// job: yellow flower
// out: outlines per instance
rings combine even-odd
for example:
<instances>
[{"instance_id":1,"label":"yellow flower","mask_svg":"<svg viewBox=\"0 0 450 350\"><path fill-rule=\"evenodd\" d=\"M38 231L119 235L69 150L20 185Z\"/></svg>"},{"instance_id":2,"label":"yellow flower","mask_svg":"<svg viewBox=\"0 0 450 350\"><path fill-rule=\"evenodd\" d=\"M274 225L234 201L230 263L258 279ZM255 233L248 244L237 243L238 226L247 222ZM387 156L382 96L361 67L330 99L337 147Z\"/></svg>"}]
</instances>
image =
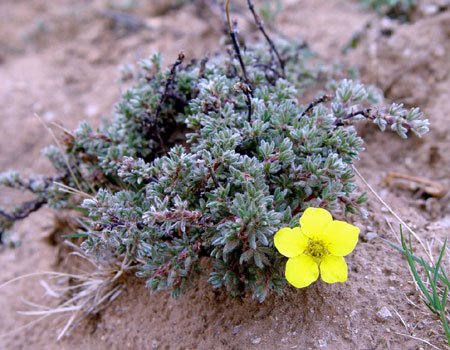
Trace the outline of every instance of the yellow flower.
<instances>
[{"instance_id":1,"label":"yellow flower","mask_svg":"<svg viewBox=\"0 0 450 350\"><path fill-rule=\"evenodd\" d=\"M307 208L299 220L301 227L289 228L282 228L274 235L274 242L275 246L281 254L289 258L286 264L285 275L289 283L298 288L306 287L318 279L320 270L322 280L327 283L343 282L347 281L347 265L343 257L352 252L358 240L359 228L342 221L334 220L329 212L320 208Z\"/></svg>"}]
</instances>

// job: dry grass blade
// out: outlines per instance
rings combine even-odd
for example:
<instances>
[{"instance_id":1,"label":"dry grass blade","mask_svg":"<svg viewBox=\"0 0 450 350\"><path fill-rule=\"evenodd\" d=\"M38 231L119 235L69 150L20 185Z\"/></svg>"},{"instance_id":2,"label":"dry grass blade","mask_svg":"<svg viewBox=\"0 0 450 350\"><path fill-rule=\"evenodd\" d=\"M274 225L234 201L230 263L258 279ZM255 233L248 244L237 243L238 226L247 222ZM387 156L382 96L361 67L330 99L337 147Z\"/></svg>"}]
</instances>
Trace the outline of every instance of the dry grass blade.
<instances>
[{"instance_id":1,"label":"dry grass blade","mask_svg":"<svg viewBox=\"0 0 450 350\"><path fill-rule=\"evenodd\" d=\"M42 280L41 279L40 284L44 289L46 294L52 297L57 298L58 296L58 294L50 287L46 281Z\"/></svg>"},{"instance_id":2,"label":"dry grass blade","mask_svg":"<svg viewBox=\"0 0 450 350\"><path fill-rule=\"evenodd\" d=\"M90 263L93 268L89 271L83 271L79 273L73 273L43 272L24 275L8 281L0 285L1 289L15 281L33 276L46 275L59 280L54 282L40 281L45 291L46 295L61 301L56 307L51 307L30 302L24 302L35 310L23 311L18 311L19 314L30 316L40 316L39 318L23 326L16 328L9 332L1 335L2 337L14 334L46 318L51 316L68 314L69 316L57 337L57 341L65 335L83 319L89 315L98 312L115 299L124 291L124 283L120 279L127 270L129 270L129 266L125 260L121 262L116 261L104 262L93 261L93 258L84 254L82 250L71 242L66 241L65 244L76 250L70 256L77 256Z\"/></svg>"},{"instance_id":3,"label":"dry grass blade","mask_svg":"<svg viewBox=\"0 0 450 350\"><path fill-rule=\"evenodd\" d=\"M55 184L61 188L58 189L62 192L64 192L77 195L91 199L95 201L96 201L95 197L84 192L80 190L75 189L62 183L54 181L54 185Z\"/></svg>"},{"instance_id":4,"label":"dry grass blade","mask_svg":"<svg viewBox=\"0 0 450 350\"><path fill-rule=\"evenodd\" d=\"M78 307L73 306L75 307L69 307L53 309L48 310L34 311L18 311L19 314L31 316L51 315L53 314L70 312L77 311Z\"/></svg>"},{"instance_id":5,"label":"dry grass blade","mask_svg":"<svg viewBox=\"0 0 450 350\"><path fill-rule=\"evenodd\" d=\"M399 332L395 332L396 334L413 339L420 341L428 345L434 349L440 350L444 350L440 348L439 348L427 341L421 338L416 337L411 335L405 334ZM446 349L450 349L448 346L444 345Z\"/></svg>"},{"instance_id":6,"label":"dry grass blade","mask_svg":"<svg viewBox=\"0 0 450 350\"><path fill-rule=\"evenodd\" d=\"M61 145L54 133L50 128L40 116L36 114L33 115L41 122L45 129L49 132L57 146L60 150L65 162L68 169L73 179L77 186L80 191L82 190L80 184L78 180L73 172L64 150Z\"/></svg>"},{"instance_id":7,"label":"dry grass blade","mask_svg":"<svg viewBox=\"0 0 450 350\"><path fill-rule=\"evenodd\" d=\"M62 277L69 277L73 276L71 274L63 273L52 271L43 271L41 272L36 272L23 275L9 280L1 284L0 285L0 289L1 289L17 281L35 276L50 275Z\"/></svg>"},{"instance_id":8,"label":"dry grass blade","mask_svg":"<svg viewBox=\"0 0 450 350\"><path fill-rule=\"evenodd\" d=\"M47 314L34 320L22 326L15 328L12 330L8 332L0 334L0 338L2 338L10 336L18 333L23 330L36 324L51 316L50 314Z\"/></svg>"},{"instance_id":9,"label":"dry grass blade","mask_svg":"<svg viewBox=\"0 0 450 350\"><path fill-rule=\"evenodd\" d=\"M393 309L396 314L399 318L405 328L408 333L411 333L408 325L404 320L398 311L395 308Z\"/></svg>"},{"instance_id":10,"label":"dry grass blade","mask_svg":"<svg viewBox=\"0 0 450 350\"><path fill-rule=\"evenodd\" d=\"M60 151L62 155L70 173L80 192L81 191L82 191L80 184L73 171L70 164L64 149L61 145L59 141L53 131L47 124L39 115L35 114L35 117L40 121L50 134ZM61 129L64 132L70 135L72 135L72 133L58 124L56 123L52 123L52 125L54 125ZM91 182L87 181L84 177L83 179L85 183L87 183L92 192L93 193L97 193L96 192ZM82 173L76 164L75 163L74 166L78 171L81 175Z\"/></svg>"},{"instance_id":11,"label":"dry grass blade","mask_svg":"<svg viewBox=\"0 0 450 350\"><path fill-rule=\"evenodd\" d=\"M352 166L353 170L368 188L380 203L399 221L416 239L422 247L430 259L430 261L434 261L431 259L433 259L424 243L423 243L421 239L415 231L411 229L411 227L405 223L403 219L389 206L373 188L362 175L353 164Z\"/></svg>"}]
</instances>

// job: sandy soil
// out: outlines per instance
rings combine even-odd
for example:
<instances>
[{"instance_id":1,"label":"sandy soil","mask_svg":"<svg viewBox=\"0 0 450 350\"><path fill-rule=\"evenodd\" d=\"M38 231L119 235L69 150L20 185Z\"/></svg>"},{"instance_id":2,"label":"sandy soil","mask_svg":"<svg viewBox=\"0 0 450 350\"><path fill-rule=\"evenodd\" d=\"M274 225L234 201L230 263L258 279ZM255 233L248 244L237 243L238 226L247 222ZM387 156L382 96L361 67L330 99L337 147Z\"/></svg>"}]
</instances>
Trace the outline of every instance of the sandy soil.
<instances>
[{"instance_id":1,"label":"sandy soil","mask_svg":"<svg viewBox=\"0 0 450 350\"><path fill-rule=\"evenodd\" d=\"M62 322L46 320L21 329L31 319L16 312L30 308L23 301L46 302L38 277L31 277L12 284L0 291L0 333L17 332L0 338L0 349L252 349L329 349L394 350L445 349L445 340L437 318L432 316L420 302L405 262L400 255L378 238L370 240L369 231L394 242L396 238L386 223L386 219L398 225L373 197L367 207L370 213L369 219L355 223L362 228L362 239L348 261L350 270L348 283L329 286L319 282L304 290L288 289L283 297L271 296L262 304L250 299L229 299L223 291L213 291L203 277L195 289L173 301L165 291L150 296L142 281L132 277L128 278L126 291L105 310L80 323L76 329L58 343L55 339ZM49 122L55 121L72 130L83 119L96 126L103 117L109 116L120 93L117 67L147 56L155 50L162 51L168 62L172 62L181 49L190 59L216 47L221 34L221 15L203 2L196 1L181 8L171 9L167 1L136 2L132 12L144 19L145 28L137 28L129 23L116 25L102 14L108 3L131 5L131 1L71 1L0 1L0 101L2 126L0 130L0 172L13 168L26 173L48 173L52 168L40 155L40 150L53 141L34 114ZM323 59L338 59L360 67L363 81L376 84L385 92L387 99L421 107L430 119L431 131L422 139L412 137L405 141L390 133L378 133L371 124L359 127L367 149L357 167L379 193L435 251L447 236L450 225L449 195L439 199L427 195L420 186L409 182L393 181L388 187L384 181L387 173L393 171L434 181L449 188L450 150L450 12L420 15L410 24L382 21L351 0L285 0L282 13L277 17L277 28L284 35L304 38ZM24 240L20 249L0 251L0 283L18 276L39 271L58 269L58 248L48 244L46 239L53 226L53 212L44 209L16 226L15 233ZM340 50L354 33L362 28L370 20L373 25L358 48L344 58ZM9 207L23 197L2 189L0 193L0 206ZM243 13L238 16L244 34L252 30ZM379 31L387 26L392 34L384 37Z\"/></svg>"}]
</instances>

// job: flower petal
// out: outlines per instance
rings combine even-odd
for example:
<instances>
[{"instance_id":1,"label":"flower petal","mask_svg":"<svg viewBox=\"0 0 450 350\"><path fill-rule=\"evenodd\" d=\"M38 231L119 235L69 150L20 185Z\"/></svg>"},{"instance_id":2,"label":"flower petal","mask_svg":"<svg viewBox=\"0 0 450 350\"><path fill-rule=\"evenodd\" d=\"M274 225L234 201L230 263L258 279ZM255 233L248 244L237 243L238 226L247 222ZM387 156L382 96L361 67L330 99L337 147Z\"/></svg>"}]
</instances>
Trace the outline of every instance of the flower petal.
<instances>
[{"instance_id":1,"label":"flower petal","mask_svg":"<svg viewBox=\"0 0 450 350\"><path fill-rule=\"evenodd\" d=\"M299 220L303 233L310 238L322 239L322 235L327 225L332 222L332 217L330 213L326 210L321 208L307 208Z\"/></svg>"},{"instance_id":2,"label":"flower petal","mask_svg":"<svg viewBox=\"0 0 450 350\"><path fill-rule=\"evenodd\" d=\"M345 282L347 279L347 265L343 257L334 256L330 254L324 257L320 265L320 271L322 280L327 283Z\"/></svg>"},{"instance_id":3,"label":"flower petal","mask_svg":"<svg viewBox=\"0 0 450 350\"><path fill-rule=\"evenodd\" d=\"M281 229L275 234L274 238L274 242L275 246L281 254L289 258L298 256L298 255L302 254L307 247L308 243L308 238L304 235L299 227L291 228L286 227Z\"/></svg>"},{"instance_id":4,"label":"flower petal","mask_svg":"<svg viewBox=\"0 0 450 350\"><path fill-rule=\"evenodd\" d=\"M330 253L336 256L345 256L353 251L357 243L360 230L358 227L354 226L342 221L334 220L325 228L324 234L323 238L325 242Z\"/></svg>"},{"instance_id":5,"label":"flower petal","mask_svg":"<svg viewBox=\"0 0 450 350\"><path fill-rule=\"evenodd\" d=\"M319 269L317 264L309 255L303 254L296 257L289 259L286 264L285 273L286 278L290 284L297 288L302 288L307 286L316 281L319 275Z\"/></svg>"}]
</instances>

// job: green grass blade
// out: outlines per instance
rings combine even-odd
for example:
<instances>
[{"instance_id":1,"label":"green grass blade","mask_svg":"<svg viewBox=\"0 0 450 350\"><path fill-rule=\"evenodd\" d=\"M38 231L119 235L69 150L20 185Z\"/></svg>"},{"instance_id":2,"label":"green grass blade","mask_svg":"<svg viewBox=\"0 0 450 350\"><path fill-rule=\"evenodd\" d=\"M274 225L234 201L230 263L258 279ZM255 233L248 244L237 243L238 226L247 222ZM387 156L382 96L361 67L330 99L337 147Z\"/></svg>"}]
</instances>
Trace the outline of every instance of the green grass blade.
<instances>
[{"instance_id":1,"label":"green grass blade","mask_svg":"<svg viewBox=\"0 0 450 350\"><path fill-rule=\"evenodd\" d=\"M432 290L432 299L429 299L431 303L435 310L435 313L439 314L440 312L440 303L437 291L435 282L434 281L435 274L434 274L432 279L431 273L427 270L425 269L426 274ZM425 264L425 263L422 258L422 265Z\"/></svg>"},{"instance_id":2,"label":"green grass blade","mask_svg":"<svg viewBox=\"0 0 450 350\"><path fill-rule=\"evenodd\" d=\"M423 258L419 258L414 255L411 242L411 233L409 232L408 244L404 238L401 226L400 227L401 244L402 248L386 240L382 239L386 243L403 254L409 266L415 281L420 288L424 296L422 300L429 310L433 313L438 314L448 343L450 346L450 328L445 311L447 297L450 286L449 281L445 272L441 265L445 251L447 242L447 239L445 240L439 255L439 257L434 267L427 264ZM424 269L431 289L432 295L430 295L430 291L425 285L417 271L415 263L419 263ZM439 295L437 285L438 279L445 285L443 293L441 297Z\"/></svg>"},{"instance_id":3,"label":"green grass blade","mask_svg":"<svg viewBox=\"0 0 450 350\"><path fill-rule=\"evenodd\" d=\"M415 266L414 261L412 257L412 252L408 249L403 235L402 230L400 230L402 246L405 252L405 256L410 267L412 273L416 282L419 286L428 301L431 305L432 306L434 306L434 299L429 293L426 287L420 277ZM435 310L430 308L434 313L438 313L439 312ZM420 260L419 260L420 265L421 264L425 262ZM430 273L425 269L428 275ZM409 243L411 240L409 236L409 238ZM410 249L412 249L411 245L410 244Z\"/></svg>"},{"instance_id":4,"label":"green grass blade","mask_svg":"<svg viewBox=\"0 0 450 350\"><path fill-rule=\"evenodd\" d=\"M406 255L406 250L391 242L387 240L380 237L380 239L401 253L405 255ZM450 282L446 276L445 275L438 274L438 278L450 289ZM429 271L433 273L434 273L435 269L427 264L425 262L424 268ZM420 259L414 255L415 254L410 253L412 259L417 262L421 263Z\"/></svg>"},{"instance_id":5,"label":"green grass blade","mask_svg":"<svg viewBox=\"0 0 450 350\"><path fill-rule=\"evenodd\" d=\"M437 262L435 266L435 270L433 278L433 283L436 285L438 274L438 272L440 268L442 260L444 254L447 241L447 239L445 239L444 243L442 248Z\"/></svg>"},{"instance_id":6,"label":"green grass blade","mask_svg":"<svg viewBox=\"0 0 450 350\"><path fill-rule=\"evenodd\" d=\"M62 235L62 237L67 238L72 238L85 237L83 238L88 237L88 234L86 233L81 233L77 234L72 234Z\"/></svg>"},{"instance_id":7,"label":"green grass blade","mask_svg":"<svg viewBox=\"0 0 450 350\"><path fill-rule=\"evenodd\" d=\"M442 296L441 302L442 310L445 311L447 295L448 293L448 289L446 286L444 289L444 292Z\"/></svg>"},{"instance_id":8,"label":"green grass blade","mask_svg":"<svg viewBox=\"0 0 450 350\"><path fill-rule=\"evenodd\" d=\"M84 215L84 216L88 216L89 212L87 209L81 208L71 203L67 203L67 206L76 211Z\"/></svg>"}]
</instances>

